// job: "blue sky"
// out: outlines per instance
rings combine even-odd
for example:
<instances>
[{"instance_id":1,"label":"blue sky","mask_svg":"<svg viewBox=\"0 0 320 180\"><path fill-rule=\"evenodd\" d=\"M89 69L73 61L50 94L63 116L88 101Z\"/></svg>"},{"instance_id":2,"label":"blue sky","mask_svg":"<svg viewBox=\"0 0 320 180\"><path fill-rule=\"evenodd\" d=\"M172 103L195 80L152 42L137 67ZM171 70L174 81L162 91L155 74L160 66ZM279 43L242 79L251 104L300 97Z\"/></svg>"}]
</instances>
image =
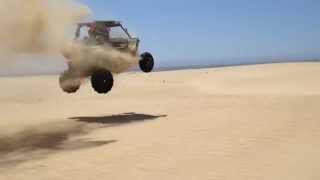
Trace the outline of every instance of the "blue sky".
<instances>
[{"instance_id":1,"label":"blue sky","mask_svg":"<svg viewBox=\"0 0 320 180\"><path fill-rule=\"evenodd\" d=\"M119 0L80 0L91 8L96 19L115 19L120 20L136 35L140 37L141 41L142 51L151 51L155 56L161 66L171 65L212 64L219 64L240 63L244 61L261 61L267 59L303 59L320 58L320 0L160 0L156 1L144 0L129 1Z\"/></svg>"}]
</instances>

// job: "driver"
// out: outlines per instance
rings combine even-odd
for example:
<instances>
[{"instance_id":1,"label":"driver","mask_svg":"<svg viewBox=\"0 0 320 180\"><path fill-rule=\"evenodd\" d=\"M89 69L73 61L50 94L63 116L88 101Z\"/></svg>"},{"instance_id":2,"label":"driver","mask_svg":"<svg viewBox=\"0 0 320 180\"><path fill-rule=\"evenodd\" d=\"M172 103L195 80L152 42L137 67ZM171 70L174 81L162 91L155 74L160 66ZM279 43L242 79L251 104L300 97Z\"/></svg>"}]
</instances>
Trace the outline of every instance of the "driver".
<instances>
[{"instance_id":1,"label":"driver","mask_svg":"<svg viewBox=\"0 0 320 180\"><path fill-rule=\"evenodd\" d=\"M96 34L96 25L94 24L90 25L89 28L88 33L90 38L95 38Z\"/></svg>"},{"instance_id":2,"label":"driver","mask_svg":"<svg viewBox=\"0 0 320 180\"><path fill-rule=\"evenodd\" d=\"M104 27L100 27L95 24L93 24L90 28L88 33L90 37L90 38L94 39L100 43L108 42L110 38L110 28L108 27L102 26Z\"/></svg>"},{"instance_id":3,"label":"driver","mask_svg":"<svg viewBox=\"0 0 320 180\"><path fill-rule=\"evenodd\" d=\"M106 27L105 30L105 36L106 40L109 40L110 38L110 32L112 30L108 27Z\"/></svg>"}]
</instances>

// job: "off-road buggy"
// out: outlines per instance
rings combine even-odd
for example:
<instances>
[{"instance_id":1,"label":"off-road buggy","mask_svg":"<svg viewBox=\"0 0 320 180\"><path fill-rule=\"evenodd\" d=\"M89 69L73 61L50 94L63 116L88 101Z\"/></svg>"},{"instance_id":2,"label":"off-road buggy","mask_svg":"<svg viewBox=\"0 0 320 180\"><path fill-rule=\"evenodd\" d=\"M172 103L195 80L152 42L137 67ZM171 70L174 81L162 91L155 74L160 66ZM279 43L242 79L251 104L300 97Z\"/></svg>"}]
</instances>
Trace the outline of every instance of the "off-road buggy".
<instances>
[{"instance_id":1,"label":"off-road buggy","mask_svg":"<svg viewBox=\"0 0 320 180\"><path fill-rule=\"evenodd\" d=\"M74 50L70 51L63 51L62 53L67 60L68 58L68 69L60 77L60 85L64 92L71 93L75 93L80 87L82 79L88 77L90 78L93 89L97 92L102 94L107 93L112 89L114 81L113 74L116 73L120 73L124 69L118 70L117 66L123 66L123 63L129 63L127 62L121 62L121 59L118 60L113 58L113 62L107 62L109 66L101 66L103 59L99 62L91 63L89 62L94 62L90 59L83 59L92 57L93 56L86 55L98 48L101 51L106 51L107 55L111 51L115 51L119 54L123 53L127 56L138 57L138 63L133 65L139 64L140 69L146 73L152 72L154 65L154 58L150 53L146 52L139 55L139 39L132 37L126 28L118 21L93 21L95 22L83 23L79 23L75 35L74 43L81 44L81 48L77 49L77 51L81 51L80 54ZM81 66L77 65L78 61L85 61L89 63L80 62Z\"/></svg>"}]
</instances>

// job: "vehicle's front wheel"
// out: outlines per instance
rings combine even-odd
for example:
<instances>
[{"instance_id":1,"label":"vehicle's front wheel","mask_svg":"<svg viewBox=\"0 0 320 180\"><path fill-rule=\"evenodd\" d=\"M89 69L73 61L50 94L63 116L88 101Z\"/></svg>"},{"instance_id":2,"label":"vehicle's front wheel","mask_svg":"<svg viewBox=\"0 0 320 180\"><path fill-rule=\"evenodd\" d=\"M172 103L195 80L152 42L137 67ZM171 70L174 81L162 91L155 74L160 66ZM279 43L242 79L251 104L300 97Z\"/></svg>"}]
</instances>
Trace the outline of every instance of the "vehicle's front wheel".
<instances>
[{"instance_id":1,"label":"vehicle's front wheel","mask_svg":"<svg viewBox=\"0 0 320 180\"><path fill-rule=\"evenodd\" d=\"M154 59L151 53L146 52L146 53L141 54L141 60L139 61L139 65L141 70L146 73L148 73L152 71L154 67Z\"/></svg>"},{"instance_id":2,"label":"vehicle's front wheel","mask_svg":"<svg viewBox=\"0 0 320 180\"><path fill-rule=\"evenodd\" d=\"M114 82L112 73L110 71L102 69L98 70L96 70L93 74L91 78L91 84L93 88L97 93L104 94L108 93L112 88Z\"/></svg>"}]
</instances>

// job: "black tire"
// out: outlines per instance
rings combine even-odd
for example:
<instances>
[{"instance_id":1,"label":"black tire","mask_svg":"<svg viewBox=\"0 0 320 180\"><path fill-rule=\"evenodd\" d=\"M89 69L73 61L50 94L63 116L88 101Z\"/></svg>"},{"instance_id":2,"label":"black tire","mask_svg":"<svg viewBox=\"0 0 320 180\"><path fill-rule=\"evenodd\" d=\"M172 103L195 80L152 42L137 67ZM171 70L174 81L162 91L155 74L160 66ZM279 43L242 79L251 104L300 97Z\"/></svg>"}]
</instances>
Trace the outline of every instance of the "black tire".
<instances>
[{"instance_id":1,"label":"black tire","mask_svg":"<svg viewBox=\"0 0 320 180\"><path fill-rule=\"evenodd\" d=\"M103 70L96 70L93 74L91 78L91 83L92 87L97 93L101 94L105 94L109 92L112 89L113 85L114 82L112 73L110 71L101 69Z\"/></svg>"},{"instance_id":2,"label":"black tire","mask_svg":"<svg viewBox=\"0 0 320 180\"><path fill-rule=\"evenodd\" d=\"M150 53L146 52L146 53L141 54L141 61L140 59L139 64L140 68L143 72L148 73L152 71L154 67L154 59L152 55Z\"/></svg>"},{"instance_id":3,"label":"black tire","mask_svg":"<svg viewBox=\"0 0 320 180\"><path fill-rule=\"evenodd\" d=\"M79 90L81 83L80 79L74 76L69 70L65 71L60 75L59 82L61 89L65 92L71 94L71 93L75 93Z\"/></svg>"}]
</instances>

